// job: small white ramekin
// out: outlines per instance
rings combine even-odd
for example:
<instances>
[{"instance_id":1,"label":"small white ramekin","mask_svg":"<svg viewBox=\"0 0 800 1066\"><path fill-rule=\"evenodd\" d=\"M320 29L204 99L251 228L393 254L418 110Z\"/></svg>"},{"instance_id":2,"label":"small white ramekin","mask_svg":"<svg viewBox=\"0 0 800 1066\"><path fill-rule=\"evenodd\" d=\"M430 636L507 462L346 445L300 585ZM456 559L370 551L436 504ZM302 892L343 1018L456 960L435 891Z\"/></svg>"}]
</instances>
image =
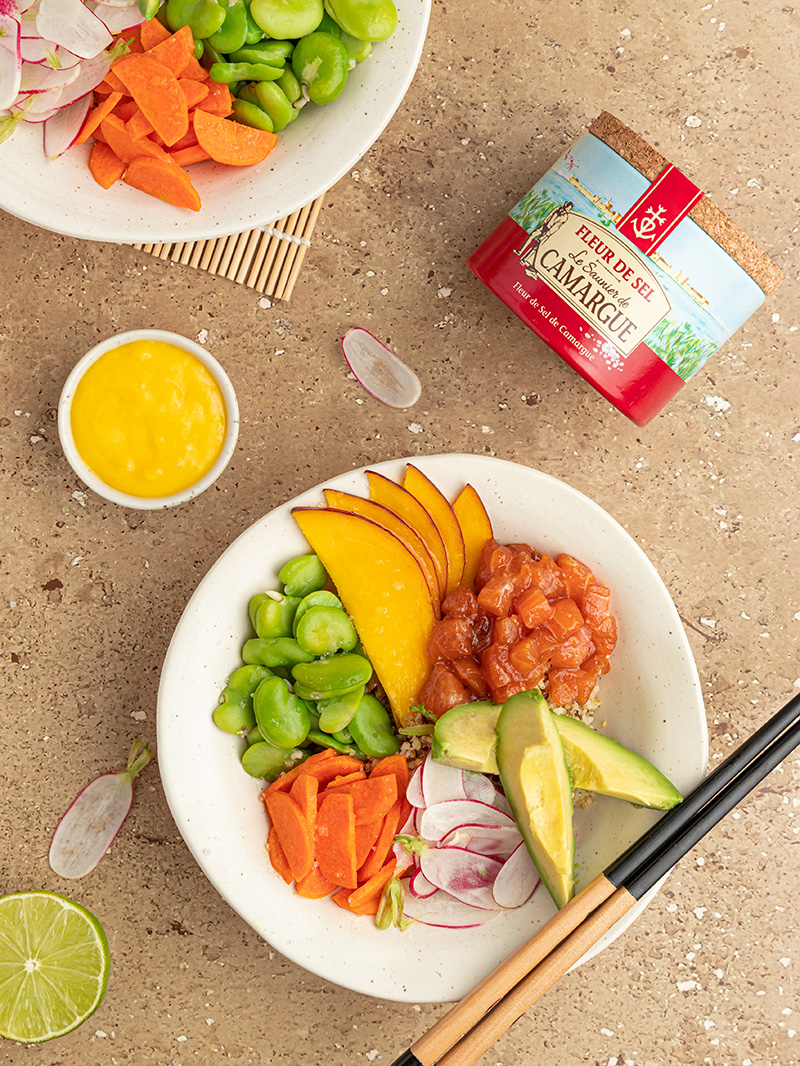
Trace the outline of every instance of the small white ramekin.
<instances>
[{"instance_id":1,"label":"small white ramekin","mask_svg":"<svg viewBox=\"0 0 800 1066\"><path fill-rule=\"evenodd\" d=\"M70 373L63 387L58 406L58 432L64 454L73 470L85 485L98 495L115 504L138 510L157 510L172 507L191 500L207 489L220 475L232 457L238 436L239 422L238 404L231 381L222 367L201 345L182 336L162 330L142 329L119 334L98 344L81 358ZM71 406L79 382L90 366L105 353L126 344L143 340L165 342L181 348L198 359L211 373L222 393L226 411L226 432L221 452L212 468L199 480L181 492L162 497L139 497L118 491L104 483L86 464L78 451L73 438L71 424Z\"/></svg>"}]
</instances>

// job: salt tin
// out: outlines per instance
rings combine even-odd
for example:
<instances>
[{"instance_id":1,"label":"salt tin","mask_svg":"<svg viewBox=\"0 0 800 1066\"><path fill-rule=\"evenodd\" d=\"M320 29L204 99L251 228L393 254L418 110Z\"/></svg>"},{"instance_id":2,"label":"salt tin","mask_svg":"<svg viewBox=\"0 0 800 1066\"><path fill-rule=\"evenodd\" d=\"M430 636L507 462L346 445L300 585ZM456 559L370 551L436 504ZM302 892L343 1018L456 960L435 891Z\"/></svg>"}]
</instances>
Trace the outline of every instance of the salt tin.
<instances>
[{"instance_id":1,"label":"salt tin","mask_svg":"<svg viewBox=\"0 0 800 1066\"><path fill-rule=\"evenodd\" d=\"M624 414L640 426L649 422L746 320L784 278L777 266L675 166L614 116L604 111L469 257L466 264L526 325Z\"/></svg>"}]
</instances>

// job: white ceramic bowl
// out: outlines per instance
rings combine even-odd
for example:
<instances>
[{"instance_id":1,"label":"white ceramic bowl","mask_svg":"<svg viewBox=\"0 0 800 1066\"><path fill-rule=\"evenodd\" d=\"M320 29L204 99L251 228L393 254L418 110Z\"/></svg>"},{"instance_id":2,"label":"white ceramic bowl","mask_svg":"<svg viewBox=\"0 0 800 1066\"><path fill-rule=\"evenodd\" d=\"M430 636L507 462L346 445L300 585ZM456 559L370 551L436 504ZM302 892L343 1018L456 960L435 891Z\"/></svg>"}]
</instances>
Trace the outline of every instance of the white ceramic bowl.
<instances>
[{"instance_id":1,"label":"white ceramic bowl","mask_svg":"<svg viewBox=\"0 0 800 1066\"><path fill-rule=\"evenodd\" d=\"M144 329L125 332L108 339L95 346L78 361L64 384L58 406L58 432L64 454L73 470L88 488L113 503L137 510L159 510L187 502L197 496L216 481L232 457L238 436L239 414L237 399L231 381L219 362L197 343L179 335L167 331ZM133 496L116 490L103 482L87 465L76 448L71 427L71 406L78 384L91 365L107 352L126 344L142 340L149 340L167 343L181 348L199 360L211 373L222 393L226 411L226 433L221 452L213 467L199 480L179 493L155 498Z\"/></svg>"},{"instance_id":2,"label":"white ceramic bowl","mask_svg":"<svg viewBox=\"0 0 800 1066\"><path fill-rule=\"evenodd\" d=\"M195 591L176 629L164 663L158 699L158 749L160 770L166 796L179 830L206 875L230 905L281 953L319 976L359 992L394 1001L439 1002L461 998L556 910L543 888L525 906L476 929L452 930L415 926L405 932L379 932L368 918L351 916L330 900L303 900L272 871L265 853L266 819L258 796L263 784L248 777L239 764L241 741L218 730L211 718L228 675L241 663L241 648L248 635L246 606L251 595L271 585L284 561L309 549L290 513L293 505L322 505L322 485L275 509L244 532L222 555ZM601 679L601 706L594 721L611 736L652 760L685 793L704 774L707 758L707 735L700 686L687 638L665 586L639 546L604 510L561 481L523 466L483 456L445 455L412 459L452 499L467 481L480 493L501 542L527 542L552 554L567 552L586 562L612 591L612 608L618 619L619 638L610 673ZM580 888L602 870L656 819L654 814L617 800L600 796L593 805L575 813ZM634 921L656 890L641 899L586 956L594 955ZM327 480L323 485L365 495L368 486L362 470ZM375 469L396 480L404 475L406 459L376 465Z\"/></svg>"},{"instance_id":3,"label":"white ceramic bowl","mask_svg":"<svg viewBox=\"0 0 800 1066\"><path fill-rule=\"evenodd\" d=\"M89 143L72 149L52 162L43 153L41 126L20 122L12 137L0 146L0 207L32 224L74 237L130 244L195 241L247 231L292 214L332 187L365 154L390 121L406 93L419 62L429 18L431 0L396 0L400 22L391 39L374 44L372 54L352 71L342 96L325 107L308 106L295 122L280 133L277 146L263 164L250 167L230 167L208 162L191 167L191 176L204 205L198 213L170 205L119 182L106 191L94 182L88 170Z\"/></svg>"}]
</instances>

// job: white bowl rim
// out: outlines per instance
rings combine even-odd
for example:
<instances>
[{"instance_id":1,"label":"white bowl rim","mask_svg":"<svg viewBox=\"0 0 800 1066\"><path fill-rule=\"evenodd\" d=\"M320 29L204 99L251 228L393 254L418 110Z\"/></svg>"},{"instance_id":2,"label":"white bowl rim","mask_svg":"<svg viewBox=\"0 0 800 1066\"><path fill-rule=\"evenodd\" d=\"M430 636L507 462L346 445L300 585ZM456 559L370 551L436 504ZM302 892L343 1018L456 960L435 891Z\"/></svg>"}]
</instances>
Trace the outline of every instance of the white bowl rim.
<instances>
[{"instance_id":1,"label":"white bowl rim","mask_svg":"<svg viewBox=\"0 0 800 1066\"><path fill-rule=\"evenodd\" d=\"M138 329L117 334L97 344L78 360L65 381L58 403L58 434L66 459L75 473L93 492L112 503L138 510L159 510L179 505L196 497L217 480L232 458L238 437L240 419L237 399L231 380L219 362L198 343L173 332L155 329ZM162 497L139 497L119 491L103 482L86 464L75 445L71 425L71 405L79 383L90 366L108 352L129 343L142 340L164 342L183 349L199 360L213 376L222 393L226 411L226 432L221 452L211 469L200 479L180 492Z\"/></svg>"}]
</instances>

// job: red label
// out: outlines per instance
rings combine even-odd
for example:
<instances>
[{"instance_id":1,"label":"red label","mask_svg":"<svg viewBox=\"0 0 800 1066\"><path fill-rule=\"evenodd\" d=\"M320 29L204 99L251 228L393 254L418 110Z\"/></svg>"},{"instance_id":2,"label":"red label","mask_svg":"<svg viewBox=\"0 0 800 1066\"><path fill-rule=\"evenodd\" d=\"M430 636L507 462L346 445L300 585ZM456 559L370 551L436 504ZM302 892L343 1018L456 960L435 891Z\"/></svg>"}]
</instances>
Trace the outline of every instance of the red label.
<instances>
[{"instance_id":1,"label":"red label","mask_svg":"<svg viewBox=\"0 0 800 1066\"><path fill-rule=\"evenodd\" d=\"M670 163L645 192L619 220L615 227L645 255L651 255L702 198L704 193Z\"/></svg>"}]
</instances>

